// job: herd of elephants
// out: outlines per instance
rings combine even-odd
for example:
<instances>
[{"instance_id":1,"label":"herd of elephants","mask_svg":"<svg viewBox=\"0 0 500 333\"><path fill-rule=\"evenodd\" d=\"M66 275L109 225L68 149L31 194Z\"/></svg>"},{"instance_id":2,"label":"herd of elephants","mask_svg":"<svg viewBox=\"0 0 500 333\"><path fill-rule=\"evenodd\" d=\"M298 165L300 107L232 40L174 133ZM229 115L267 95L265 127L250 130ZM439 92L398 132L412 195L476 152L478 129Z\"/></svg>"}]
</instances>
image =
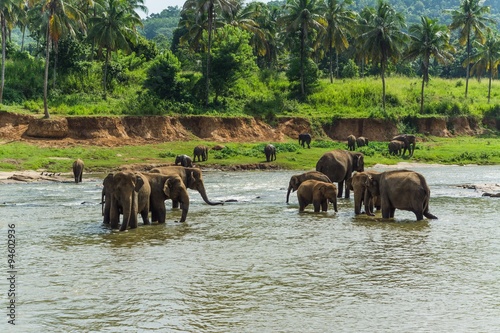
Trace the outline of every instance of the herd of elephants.
<instances>
[{"instance_id":1,"label":"herd of elephants","mask_svg":"<svg viewBox=\"0 0 500 333\"><path fill-rule=\"evenodd\" d=\"M382 172L364 171L364 155L354 149L367 144L368 140L363 137L356 138L351 134L348 138L348 150L337 149L324 153L317 162L315 170L291 176L286 198L288 204L291 191L297 192L299 211L303 211L307 205L312 204L315 212L327 211L329 203L333 203L333 208L337 212L337 198L349 198L351 189L354 194L354 206L355 214L361 214L363 204L365 213L373 217L375 208L381 211L383 218L392 218L396 209L411 211L415 214L418 221L425 217L429 219L437 219L429 210L430 191L425 179L421 174L410 170L394 170ZM126 230L137 227L139 213L145 225L152 222L165 223L166 215L165 200L172 200L172 207L182 209L180 222L186 222L189 206L188 188L199 192L205 202L210 205L220 205L225 202L214 202L209 200L205 188L201 169L193 167L191 158L186 155L177 155L174 165L154 168L147 172L139 172L128 170L110 173L103 179L102 200L103 223L109 224L112 229ZM404 134L394 137L389 144L390 152L396 154L408 152L412 156L415 146L415 136ZM84 163L80 158L73 163L73 173L76 184L82 181ZM208 159L208 147L201 145L194 148L194 160L204 161ZM269 143L264 150L268 162L276 159L276 148ZM310 147L311 137L308 133L303 133L299 135L299 145ZM124 216L120 226L120 215Z\"/></svg>"}]
</instances>

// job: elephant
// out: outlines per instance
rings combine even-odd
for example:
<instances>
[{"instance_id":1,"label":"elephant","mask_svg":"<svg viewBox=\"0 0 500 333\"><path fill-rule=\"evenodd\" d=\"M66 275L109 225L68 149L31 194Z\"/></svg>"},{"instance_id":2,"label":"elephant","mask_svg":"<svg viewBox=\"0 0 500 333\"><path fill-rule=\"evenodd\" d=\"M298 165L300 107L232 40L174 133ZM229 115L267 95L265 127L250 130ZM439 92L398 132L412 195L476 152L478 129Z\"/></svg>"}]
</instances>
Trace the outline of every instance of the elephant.
<instances>
[{"instance_id":1,"label":"elephant","mask_svg":"<svg viewBox=\"0 0 500 333\"><path fill-rule=\"evenodd\" d=\"M149 216L151 188L147 179L140 173L129 171L122 171L114 173L110 173L103 181L102 199L103 207L103 223L107 224L109 223L112 229L117 229L121 213L123 216L123 220L119 231L125 231L129 225L131 229L137 228L137 216L140 212L144 224L149 224Z\"/></svg>"},{"instance_id":2,"label":"elephant","mask_svg":"<svg viewBox=\"0 0 500 333\"><path fill-rule=\"evenodd\" d=\"M298 138L299 144L300 145L304 148L305 148L305 144L307 144L307 147L310 148L311 139L311 135L308 133L301 133Z\"/></svg>"},{"instance_id":3,"label":"elephant","mask_svg":"<svg viewBox=\"0 0 500 333\"><path fill-rule=\"evenodd\" d=\"M150 202L151 220L152 222L165 223L166 217L166 211L165 200L171 199L179 202L182 212L180 222L185 222L189 209L189 197L188 192L180 176L176 175L171 175L169 176L158 173L143 173L144 177L147 179L151 189Z\"/></svg>"},{"instance_id":4,"label":"elephant","mask_svg":"<svg viewBox=\"0 0 500 333\"><path fill-rule=\"evenodd\" d=\"M404 143L403 151L402 155L404 156L407 150L409 153L409 157L412 157L415 149L416 141L416 137L413 135L405 134L401 134L392 138L392 140L395 140L400 141Z\"/></svg>"},{"instance_id":5,"label":"elephant","mask_svg":"<svg viewBox=\"0 0 500 333\"><path fill-rule=\"evenodd\" d=\"M190 157L187 155L177 155L175 161L175 165L177 165L180 163L181 166L186 167L193 167L192 161Z\"/></svg>"},{"instance_id":6,"label":"elephant","mask_svg":"<svg viewBox=\"0 0 500 333\"><path fill-rule=\"evenodd\" d=\"M334 150L329 152L324 153L318 161L316 165L316 171L322 172L324 174L333 182L338 182L338 197L341 198L343 193L344 182L349 179L354 171L360 172L364 171L364 155L359 152L353 152L345 150ZM349 198L349 189L346 185L345 192L345 198Z\"/></svg>"},{"instance_id":7,"label":"elephant","mask_svg":"<svg viewBox=\"0 0 500 333\"><path fill-rule=\"evenodd\" d=\"M202 172L199 168L191 168L179 166L167 166L163 167L152 168L150 172L155 173L159 173L170 176L174 175L178 175L182 180L186 188L197 190L200 194L205 202L210 205L222 205L224 202L213 202L208 199L205 188L203 179ZM178 204L176 200L173 200L173 208L177 208Z\"/></svg>"},{"instance_id":8,"label":"elephant","mask_svg":"<svg viewBox=\"0 0 500 333\"><path fill-rule=\"evenodd\" d=\"M419 173L409 170L393 170L371 175L366 181L367 190L374 196L380 196L382 215L383 218L393 218L395 209L408 210L415 214L417 221L423 220L424 216L430 219L437 219L437 217L429 212L429 208L430 190L423 175Z\"/></svg>"},{"instance_id":9,"label":"elephant","mask_svg":"<svg viewBox=\"0 0 500 333\"><path fill-rule=\"evenodd\" d=\"M355 150L356 144L356 137L352 134L348 136L347 139L348 150L353 151Z\"/></svg>"},{"instance_id":10,"label":"elephant","mask_svg":"<svg viewBox=\"0 0 500 333\"><path fill-rule=\"evenodd\" d=\"M330 182L326 182L310 179L303 182L299 187L297 191L297 196L299 203L299 211L303 212L306 206L312 203L314 207L314 212L319 212L321 206L321 210L325 212L328 210L328 201L332 202L334 207L334 211L337 212L337 190L336 185Z\"/></svg>"},{"instance_id":11,"label":"elephant","mask_svg":"<svg viewBox=\"0 0 500 333\"><path fill-rule=\"evenodd\" d=\"M199 163L199 161L207 161L208 159L208 147L203 145L199 145L195 147L193 153L194 159L192 159L196 162L197 158Z\"/></svg>"},{"instance_id":12,"label":"elephant","mask_svg":"<svg viewBox=\"0 0 500 333\"><path fill-rule=\"evenodd\" d=\"M393 140L389 142L388 146L389 154L392 155L400 155L402 150L404 147L405 143L401 141L395 140Z\"/></svg>"},{"instance_id":13,"label":"elephant","mask_svg":"<svg viewBox=\"0 0 500 333\"><path fill-rule=\"evenodd\" d=\"M271 144L267 144L264 149L264 152L266 156L266 161L269 162L275 160L276 160L276 150L275 146Z\"/></svg>"},{"instance_id":14,"label":"elephant","mask_svg":"<svg viewBox=\"0 0 500 333\"><path fill-rule=\"evenodd\" d=\"M368 202L368 206L365 205L365 211L367 215L372 215L374 208L380 209L380 196L372 197L370 192L366 189L366 182L370 176L375 175L380 173L376 171L365 171L363 172L356 172L351 178L347 180L347 186L353 191L354 195L354 210L356 215L361 214L361 208L363 203L367 201ZM370 196L367 198L364 196L366 195Z\"/></svg>"},{"instance_id":15,"label":"elephant","mask_svg":"<svg viewBox=\"0 0 500 333\"><path fill-rule=\"evenodd\" d=\"M303 182L306 180L313 179L326 182L331 183L330 179L327 176L320 172L316 171L310 171L300 174L294 175L290 178L289 185L286 198L286 203L290 202L289 201L289 196L291 192L295 192L301 184Z\"/></svg>"},{"instance_id":16,"label":"elephant","mask_svg":"<svg viewBox=\"0 0 500 333\"><path fill-rule=\"evenodd\" d=\"M80 159L78 159L73 162L72 169L74 177L75 183L77 183L82 182L82 178L84 166L84 162Z\"/></svg>"},{"instance_id":17,"label":"elephant","mask_svg":"<svg viewBox=\"0 0 500 333\"><path fill-rule=\"evenodd\" d=\"M368 144L368 139L366 138L361 136L361 137L356 138L356 143L359 149L359 147L367 146Z\"/></svg>"}]
</instances>

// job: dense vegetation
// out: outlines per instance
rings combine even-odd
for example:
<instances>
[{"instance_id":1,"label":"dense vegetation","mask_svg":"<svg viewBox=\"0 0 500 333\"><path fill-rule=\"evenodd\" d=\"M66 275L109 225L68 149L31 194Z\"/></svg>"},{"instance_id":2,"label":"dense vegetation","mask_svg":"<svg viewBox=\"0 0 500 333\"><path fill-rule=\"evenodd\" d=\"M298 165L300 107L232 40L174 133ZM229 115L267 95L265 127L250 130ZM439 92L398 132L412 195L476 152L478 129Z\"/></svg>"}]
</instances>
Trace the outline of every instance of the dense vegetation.
<instances>
[{"instance_id":1,"label":"dense vegetation","mask_svg":"<svg viewBox=\"0 0 500 333\"><path fill-rule=\"evenodd\" d=\"M281 115L323 118L342 117L380 117L389 118L466 115L499 117L500 110L496 69L500 63L500 39L497 34L498 8L489 9L490 1L469 0L455 1L405 1L297 0L245 3L240 0L187 0L183 8L171 7L140 20L138 12L144 8L142 0L98 0L93 7L75 0L53 0L29 2L10 0L0 5L0 12L4 18L2 70L6 78L1 82L0 99L3 109L18 111L22 109L37 113L78 115L99 114L131 114L138 115L183 114L250 115L270 120ZM13 26L21 32L10 39ZM469 81L470 74L479 79ZM30 42L25 42L25 31Z\"/></svg>"}]
</instances>

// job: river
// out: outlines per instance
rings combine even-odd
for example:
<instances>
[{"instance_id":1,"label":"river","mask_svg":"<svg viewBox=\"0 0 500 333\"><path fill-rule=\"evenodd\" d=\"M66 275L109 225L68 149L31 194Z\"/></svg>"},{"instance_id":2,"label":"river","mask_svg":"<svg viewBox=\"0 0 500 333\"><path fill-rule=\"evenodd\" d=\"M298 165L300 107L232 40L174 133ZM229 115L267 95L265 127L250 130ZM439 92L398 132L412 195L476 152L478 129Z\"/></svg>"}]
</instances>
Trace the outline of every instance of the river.
<instances>
[{"instance_id":1,"label":"river","mask_svg":"<svg viewBox=\"0 0 500 333\"><path fill-rule=\"evenodd\" d=\"M289 205L285 204L286 191L292 171L204 172L208 197L213 200L237 199L222 206L207 206L197 192L190 191L191 204L186 223L177 223L181 211L168 209L167 224L143 226L140 220L138 229L125 232L111 231L102 224L100 200L102 180L85 178L83 183L29 183L0 185L0 246L2 250L0 287L1 301L0 331L7 332L56 332L496 332L500 326L500 230L499 226L500 198L482 197L480 192L458 186L465 184L500 184L500 166L417 166L412 169L425 175L431 190L430 211L440 219L416 222L413 213L397 210L393 221L354 215L353 200L339 199L339 212L313 213L310 205L304 213L299 213L296 195L292 193ZM10 229L15 229L15 327L9 324L8 294L9 286L7 240Z\"/></svg>"}]
</instances>

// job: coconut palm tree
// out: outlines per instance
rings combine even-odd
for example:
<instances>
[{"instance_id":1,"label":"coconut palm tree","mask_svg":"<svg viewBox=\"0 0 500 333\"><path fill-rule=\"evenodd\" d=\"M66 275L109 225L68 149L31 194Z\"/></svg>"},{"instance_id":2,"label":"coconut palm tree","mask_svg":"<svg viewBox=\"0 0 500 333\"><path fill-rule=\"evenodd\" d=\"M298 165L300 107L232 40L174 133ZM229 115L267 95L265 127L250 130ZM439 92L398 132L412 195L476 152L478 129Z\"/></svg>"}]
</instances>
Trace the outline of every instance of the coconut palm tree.
<instances>
[{"instance_id":1,"label":"coconut palm tree","mask_svg":"<svg viewBox=\"0 0 500 333\"><path fill-rule=\"evenodd\" d=\"M138 33L135 27L142 26L142 22L139 16L135 11L136 8L132 5L130 0L106 0L101 3L101 9L94 16L89 19L90 27L88 34L88 38L96 43L100 51L105 50L105 63L103 79L103 95L106 100L107 88L107 74L111 53L115 51L122 50L127 52L131 51L130 44L137 40Z\"/></svg>"},{"instance_id":2,"label":"coconut palm tree","mask_svg":"<svg viewBox=\"0 0 500 333\"><path fill-rule=\"evenodd\" d=\"M353 2L350 0L345 0L341 2L337 0L326 0L326 7L327 7L325 15L328 25L322 37L323 44L324 44L328 51L329 57L329 70L330 82L333 83L333 51L335 48L336 60L336 69L335 71L337 79L339 74L339 64L338 66L339 53L346 51L349 46L348 38L349 32L354 26L356 22L356 13L348 9L345 7Z\"/></svg>"},{"instance_id":3,"label":"coconut palm tree","mask_svg":"<svg viewBox=\"0 0 500 333\"><path fill-rule=\"evenodd\" d=\"M477 53L470 58L470 60L473 65L471 68L471 74L477 73L476 74L479 79L485 71L489 71L488 98L488 103L490 102L491 90L492 79L494 75L497 75L498 71L498 67L500 64L500 38L497 33L491 32L486 36L486 40L484 44L481 44L476 41L474 42Z\"/></svg>"},{"instance_id":4,"label":"coconut palm tree","mask_svg":"<svg viewBox=\"0 0 500 333\"><path fill-rule=\"evenodd\" d=\"M56 45L61 37L67 34L75 35L75 27L78 26L81 30L85 30L84 17L83 13L69 2L62 0L45 0L41 2L42 25L45 30L45 38L46 44L45 51L46 55L45 64L44 89L44 118L49 118L48 105L47 101L48 89L49 57L52 44Z\"/></svg>"},{"instance_id":5,"label":"coconut palm tree","mask_svg":"<svg viewBox=\"0 0 500 333\"><path fill-rule=\"evenodd\" d=\"M415 59L420 58L421 62L422 76L420 111L422 114L424 107L424 88L429 80L429 66L431 58L435 59L440 63L445 63L452 60L453 58L452 52L453 48L449 42L450 36L447 26L438 23L436 20L423 16L421 18L420 24L415 24L409 27L410 41L410 45L406 57L408 59Z\"/></svg>"},{"instance_id":6,"label":"coconut palm tree","mask_svg":"<svg viewBox=\"0 0 500 333\"><path fill-rule=\"evenodd\" d=\"M480 0L462 0L459 9L453 10L450 11L452 16L452 22L449 26L450 30L459 30L459 42L461 46L466 45L467 56L466 65L466 78L465 97L467 97L468 91L468 83L470 74L469 72L472 34L481 44L485 42L485 33L488 29L488 23L495 23L491 18L485 17L490 11L489 7L481 5L482 1Z\"/></svg>"},{"instance_id":7,"label":"coconut palm tree","mask_svg":"<svg viewBox=\"0 0 500 333\"><path fill-rule=\"evenodd\" d=\"M386 69L389 61L396 61L401 55L405 45L408 35L402 30L405 26L404 16L395 10L387 1L379 0L377 7L372 11L366 12L372 15L367 17L366 26L362 28L365 32L360 36L362 39L362 48L369 56L372 62L380 64L380 68L382 83L382 106L385 111L386 88L385 79Z\"/></svg>"},{"instance_id":8,"label":"coconut palm tree","mask_svg":"<svg viewBox=\"0 0 500 333\"><path fill-rule=\"evenodd\" d=\"M206 60L206 71L205 75L206 83L206 90L205 103L207 106L209 102L210 80L210 72L211 50L214 29L215 27L215 23L216 11L219 15L223 15L220 13L228 13L233 14L236 4L234 0L187 0L184 4L181 15L185 14L185 17L189 17L194 19L194 22L184 22L184 24L188 24L192 27L194 27L199 31L206 30L208 34ZM194 32L190 31L188 33L192 36ZM196 33L197 36L201 37L201 33Z\"/></svg>"},{"instance_id":9,"label":"coconut palm tree","mask_svg":"<svg viewBox=\"0 0 500 333\"><path fill-rule=\"evenodd\" d=\"M304 66L307 55L306 53L309 40L309 35L311 31L322 31L327 27L327 23L325 19L322 15L324 12L324 3L320 0L288 0L285 6L285 13L281 20L286 27L286 32L290 35L298 34L300 42L300 75L301 93L304 97L305 91Z\"/></svg>"}]
</instances>

